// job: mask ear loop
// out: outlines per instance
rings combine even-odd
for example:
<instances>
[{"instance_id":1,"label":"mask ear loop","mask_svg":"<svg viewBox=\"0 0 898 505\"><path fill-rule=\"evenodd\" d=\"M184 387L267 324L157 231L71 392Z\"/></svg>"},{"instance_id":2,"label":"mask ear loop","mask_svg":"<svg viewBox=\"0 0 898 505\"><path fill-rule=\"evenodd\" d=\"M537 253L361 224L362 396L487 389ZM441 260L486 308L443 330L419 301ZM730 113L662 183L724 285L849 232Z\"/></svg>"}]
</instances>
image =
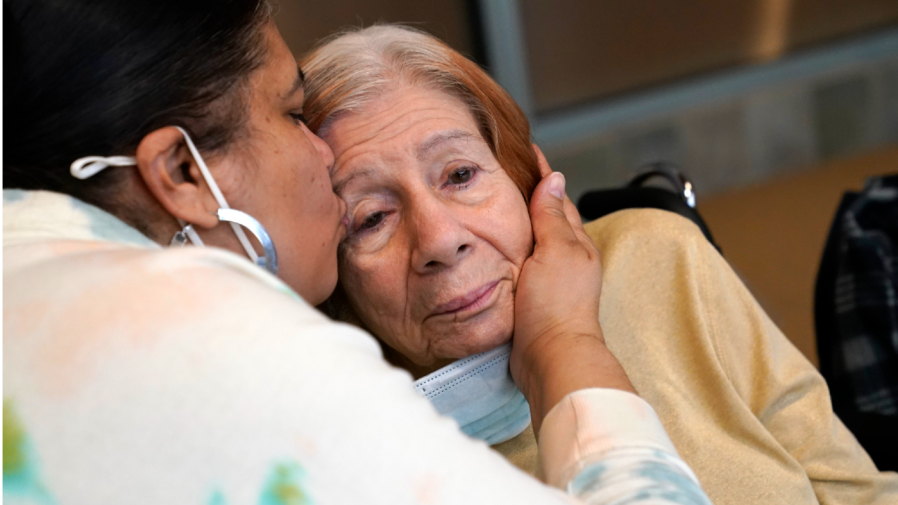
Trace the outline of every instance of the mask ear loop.
<instances>
[{"instance_id":1,"label":"mask ear loop","mask_svg":"<svg viewBox=\"0 0 898 505\"><path fill-rule=\"evenodd\" d=\"M260 222L246 213L230 208L189 134L182 127L174 126L181 132L191 153L220 208L215 214L221 221L229 222L234 232L250 259L256 264L277 276L278 264L276 251L270 236ZM136 166L136 158L129 156L87 156L75 160L70 167L70 175L84 181L108 167ZM175 234L171 241L170 246L184 246L189 241L198 246L204 246L203 241L192 225L178 218L179 225L183 228ZM259 258L240 225L246 227L259 241L266 255Z\"/></svg>"},{"instance_id":2,"label":"mask ear loop","mask_svg":"<svg viewBox=\"0 0 898 505\"><path fill-rule=\"evenodd\" d=\"M275 247L267 231L255 218L241 211L230 209L219 208L215 213L219 220L238 224L244 227L254 235L263 248L264 255L258 258L255 263L259 266L267 270L275 276L278 272L278 260ZM198 246L202 246L203 242L191 224L179 219L182 229L175 233L171 241L170 246L184 247L188 240Z\"/></svg>"},{"instance_id":3,"label":"mask ear loop","mask_svg":"<svg viewBox=\"0 0 898 505\"><path fill-rule=\"evenodd\" d=\"M278 260L276 251L273 243L266 229L253 217L241 211L231 209L219 208L216 214L219 220L238 224L246 228L254 235L261 245L265 255L256 260L256 264L272 273L273 275L277 275L278 269ZM190 229L188 233L194 230Z\"/></svg>"},{"instance_id":4,"label":"mask ear loop","mask_svg":"<svg viewBox=\"0 0 898 505\"><path fill-rule=\"evenodd\" d=\"M182 127L174 126L181 132L185 139L189 150L193 156L205 180L217 202L222 209L231 209L216 183L199 152L187 132ZM249 257L253 262L259 264L259 257L243 230L236 222L229 222L238 239ZM198 234L191 228L184 231L194 243L194 235L198 239ZM196 245L202 245L201 241Z\"/></svg>"},{"instance_id":5,"label":"mask ear loop","mask_svg":"<svg viewBox=\"0 0 898 505\"><path fill-rule=\"evenodd\" d=\"M178 218L178 222L182 229L175 233L170 243L170 246L176 246L181 247L187 244L188 240L196 246L204 247L204 243L192 225L183 220Z\"/></svg>"},{"instance_id":6,"label":"mask ear loop","mask_svg":"<svg viewBox=\"0 0 898 505\"><path fill-rule=\"evenodd\" d=\"M136 158L128 156L111 156L107 157L99 156L87 156L75 160L70 166L70 174L81 181L89 178L108 167L119 167L132 166L136 165Z\"/></svg>"}]
</instances>

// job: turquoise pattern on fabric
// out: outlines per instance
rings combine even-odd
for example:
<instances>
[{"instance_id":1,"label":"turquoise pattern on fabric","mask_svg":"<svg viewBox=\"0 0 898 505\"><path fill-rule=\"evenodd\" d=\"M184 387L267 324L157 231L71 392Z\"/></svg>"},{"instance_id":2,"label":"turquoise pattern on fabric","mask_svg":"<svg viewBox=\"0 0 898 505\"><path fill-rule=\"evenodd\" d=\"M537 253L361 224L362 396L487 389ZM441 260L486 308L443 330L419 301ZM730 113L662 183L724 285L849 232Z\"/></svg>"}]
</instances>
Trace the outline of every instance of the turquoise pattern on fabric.
<instances>
[{"instance_id":1,"label":"turquoise pattern on fabric","mask_svg":"<svg viewBox=\"0 0 898 505\"><path fill-rule=\"evenodd\" d=\"M25 190L11 189L3 189L3 203L14 203L18 202L22 200L26 197L27 193Z\"/></svg>"},{"instance_id":2,"label":"turquoise pattern on fabric","mask_svg":"<svg viewBox=\"0 0 898 505\"><path fill-rule=\"evenodd\" d=\"M602 493L603 488L610 487L616 482L630 482L634 484L630 491L624 490L608 503L611 505L627 505L647 502L686 505L711 505L701 488L689 475L676 466L676 458L661 451L652 451L652 459L646 460L644 454L638 456L627 449L620 449L619 453L620 461L613 456L605 461L589 465L580 471L568 485L568 491L573 495L583 497Z\"/></svg>"},{"instance_id":3,"label":"turquoise pattern on fabric","mask_svg":"<svg viewBox=\"0 0 898 505\"><path fill-rule=\"evenodd\" d=\"M579 496L587 491L591 491L596 484L601 482L603 474L607 472L607 466L601 463L597 463L589 466L580 472L569 484L569 488L572 493Z\"/></svg>"},{"instance_id":4,"label":"turquoise pattern on fabric","mask_svg":"<svg viewBox=\"0 0 898 505\"><path fill-rule=\"evenodd\" d=\"M155 242L111 214L99 208L84 202L75 198L71 198L70 200L74 209L83 215L87 217L90 225L90 231L97 239L128 243L143 246L156 246Z\"/></svg>"},{"instance_id":5,"label":"turquoise pattern on fabric","mask_svg":"<svg viewBox=\"0 0 898 505\"><path fill-rule=\"evenodd\" d=\"M301 488L300 481L305 473L304 469L298 464L294 462L277 463L273 469L260 497L259 505L312 505L306 492Z\"/></svg>"},{"instance_id":6,"label":"turquoise pattern on fabric","mask_svg":"<svg viewBox=\"0 0 898 505\"><path fill-rule=\"evenodd\" d=\"M296 300L303 300L297 292L284 283L282 282L278 287L279 291L283 293Z\"/></svg>"},{"instance_id":7,"label":"turquoise pattern on fabric","mask_svg":"<svg viewBox=\"0 0 898 505\"><path fill-rule=\"evenodd\" d=\"M670 502L685 505L710 504L699 485L681 473L673 472L668 464L661 462L649 462L642 463L641 467L635 470L636 474L654 481L656 485L645 490L636 495L632 501L622 503L635 503L648 500L666 500Z\"/></svg>"},{"instance_id":8,"label":"turquoise pattern on fabric","mask_svg":"<svg viewBox=\"0 0 898 505\"><path fill-rule=\"evenodd\" d=\"M20 440L16 441L17 445L15 449L23 458L23 464L14 471L4 471L3 478L3 502L9 504L56 505L56 501L43 484L40 477L38 457L31 440L24 434ZM11 448L4 446L4 453L11 452ZM4 437L4 445L12 442ZM9 408L4 405L4 409Z\"/></svg>"},{"instance_id":9,"label":"turquoise pattern on fabric","mask_svg":"<svg viewBox=\"0 0 898 505\"><path fill-rule=\"evenodd\" d=\"M642 463L642 468L637 469L637 473L642 476L649 478L657 482L663 482L670 483L678 487L687 488L692 481L684 475L677 473L671 471L671 467L661 462L650 462Z\"/></svg>"},{"instance_id":10,"label":"turquoise pattern on fabric","mask_svg":"<svg viewBox=\"0 0 898 505\"><path fill-rule=\"evenodd\" d=\"M215 490L210 497L209 502L208 500L208 505L226 505L226 500L224 495L221 490Z\"/></svg>"}]
</instances>

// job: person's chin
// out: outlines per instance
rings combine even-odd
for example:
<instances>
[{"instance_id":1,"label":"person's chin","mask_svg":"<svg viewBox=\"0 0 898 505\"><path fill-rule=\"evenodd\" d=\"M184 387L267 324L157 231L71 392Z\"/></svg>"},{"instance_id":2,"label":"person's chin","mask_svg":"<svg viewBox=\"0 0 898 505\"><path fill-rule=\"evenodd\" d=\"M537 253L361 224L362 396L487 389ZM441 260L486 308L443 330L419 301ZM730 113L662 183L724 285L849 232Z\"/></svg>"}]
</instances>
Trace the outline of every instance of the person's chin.
<instances>
[{"instance_id":1,"label":"person's chin","mask_svg":"<svg viewBox=\"0 0 898 505\"><path fill-rule=\"evenodd\" d=\"M510 341L513 335L514 319L514 299L510 283L504 282L497 286L496 300L482 312L460 320L443 319L445 320L428 321L426 331L431 334L431 346L435 350L434 354L440 358L462 359L468 356L491 350Z\"/></svg>"}]
</instances>

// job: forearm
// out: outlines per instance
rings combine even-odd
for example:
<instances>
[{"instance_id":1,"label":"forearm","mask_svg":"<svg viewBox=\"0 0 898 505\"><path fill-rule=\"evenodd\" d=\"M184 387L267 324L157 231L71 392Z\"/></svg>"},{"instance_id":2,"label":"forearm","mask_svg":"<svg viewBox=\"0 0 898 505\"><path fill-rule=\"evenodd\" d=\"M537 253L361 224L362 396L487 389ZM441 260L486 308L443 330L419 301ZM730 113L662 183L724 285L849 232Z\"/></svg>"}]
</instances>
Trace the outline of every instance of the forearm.
<instances>
[{"instance_id":1,"label":"forearm","mask_svg":"<svg viewBox=\"0 0 898 505\"><path fill-rule=\"evenodd\" d=\"M519 386L530 404L532 420L535 433L539 433L542 422L548 412L570 394L576 391L591 388L607 388L636 393L623 368L604 343L599 326L592 332L546 338L531 344L523 358L525 368L529 372L518 377Z\"/></svg>"},{"instance_id":2,"label":"forearm","mask_svg":"<svg viewBox=\"0 0 898 505\"><path fill-rule=\"evenodd\" d=\"M513 377L530 402L534 429L538 434L543 467L548 482L589 503L615 503L645 501L656 503L709 503L691 471L679 458L653 409L637 396L622 367L605 345L598 317L602 279L599 253L585 232L573 204L563 194L564 176L553 174L537 148L543 180L533 193L530 206L534 235L534 252L522 269L515 300L515 329L510 367Z\"/></svg>"}]
</instances>

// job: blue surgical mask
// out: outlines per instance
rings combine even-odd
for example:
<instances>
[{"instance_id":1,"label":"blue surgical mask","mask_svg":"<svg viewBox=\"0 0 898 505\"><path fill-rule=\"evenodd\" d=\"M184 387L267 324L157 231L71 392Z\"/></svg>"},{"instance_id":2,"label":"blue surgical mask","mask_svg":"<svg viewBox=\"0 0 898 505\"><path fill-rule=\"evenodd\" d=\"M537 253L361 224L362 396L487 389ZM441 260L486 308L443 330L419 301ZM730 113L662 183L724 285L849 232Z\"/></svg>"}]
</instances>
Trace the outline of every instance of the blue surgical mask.
<instances>
[{"instance_id":1,"label":"blue surgical mask","mask_svg":"<svg viewBox=\"0 0 898 505\"><path fill-rule=\"evenodd\" d=\"M416 390L429 399L439 413L455 419L464 433L474 438L481 439L492 445L511 439L525 430L531 422L529 405L523 395L513 382L509 369L510 343L492 350L465 358L415 381Z\"/></svg>"}]
</instances>

